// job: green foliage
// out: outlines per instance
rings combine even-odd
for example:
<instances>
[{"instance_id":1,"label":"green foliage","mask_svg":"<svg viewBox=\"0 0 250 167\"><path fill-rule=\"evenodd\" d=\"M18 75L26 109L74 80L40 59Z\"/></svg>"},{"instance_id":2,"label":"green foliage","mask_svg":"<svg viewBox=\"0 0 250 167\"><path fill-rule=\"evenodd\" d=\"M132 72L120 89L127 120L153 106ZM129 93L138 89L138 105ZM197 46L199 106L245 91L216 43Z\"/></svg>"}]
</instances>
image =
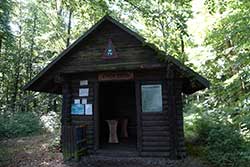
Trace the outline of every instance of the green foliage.
<instances>
[{"instance_id":1,"label":"green foliage","mask_svg":"<svg viewBox=\"0 0 250 167\"><path fill-rule=\"evenodd\" d=\"M41 125L39 117L34 114L30 112L17 112L19 113L9 114L1 114L0 119L0 138L25 136L37 134L42 131L42 125Z\"/></svg>"},{"instance_id":2,"label":"green foliage","mask_svg":"<svg viewBox=\"0 0 250 167\"><path fill-rule=\"evenodd\" d=\"M64 49L67 45L77 38L92 25L102 16L108 11L107 6L105 1L71 1L67 0L59 1L49 1L51 2L34 0L21 1L11 0L2 0L0 7L0 100L0 113L19 112L23 112L36 111L39 116L40 117L52 111L60 114L61 102L61 97L53 95L23 91L21 88L37 74ZM72 12L72 18L69 18L69 12ZM72 19L72 26L68 25Z\"/></svg>"},{"instance_id":3,"label":"green foliage","mask_svg":"<svg viewBox=\"0 0 250 167\"><path fill-rule=\"evenodd\" d=\"M189 97L187 105L185 108L186 121L186 125L185 129L187 134L186 136L189 140L194 142L194 147L197 145L203 149L194 150L188 143L188 147L193 151L190 152L201 151L205 159L216 166L224 167L225 166L248 166L250 161L249 137L250 135L250 97L249 91L250 89L250 54L249 49L250 45L249 41L250 5L249 1L245 0L240 1L226 0L206 0L205 4L211 14L210 17L216 18L210 28L206 33L206 37L202 47L209 48L209 56L200 57L205 59L204 64L197 69L210 80L211 86L209 90L197 93Z\"/></svg>"},{"instance_id":4,"label":"green foliage","mask_svg":"<svg viewBox=\"0 0 250 167\"><path fill-rule=\"evenodd\" d=\"M218 166L230 166L245 167L249 162L250 154L249 143L247 143L244 139L242 134L240 134L240 130L236 128L232 124L223 122L221 121L213 122L208 119L204 119L199 122L204 125L205 121L207 126L202 126L203 129L200 129L200 133L206 131L206 133L201 133L201 136L206 139L204 144L206 144L206 150L205 148L206 154L207 160L208 160L212 163ZM202 121L203 123L200 122Z\"/></svg>"},{"instance_id":5,"label":"green foliage","mask_svg":"<svg viewBox=\"0 0 250 167\"><path fill-rule=\"evenodd\" d=\"M204 106L200 105L197 108L197 105L193 105L196 103L189 103L185 108L186 113L185 120L185 130L187 142L187 146L188 152L192 155L201 157L205 160L214 165L220 167L230 166L237 167L245 167L250 161L250 141L245 138L245 134L243 133L241 128L235 124L232 120L221 112L214 111L204 111ZM226 107L225 110L229 110ZM227 111L223 111L226 113ZM192 119L189 118L192 117Z\"/></svg>"},{"instance_id":6,"label":"green foliage","mask_svg":"<svg viewBox=\"0 0 250 167\"><path fill-rule=\"evenodd\" d=\"M249 9L250 5L249 1L243 1L240 3L235 2L230 4L230 8L226 11L231 13L222 18L216 23L211 31L207 35L206 39L205 44L212 47L214 54L215 58L206 62L206 72L208 77L212 80L214 84L213 91L217 97L220 105L224 103L234 106L239 103L240 98L236 98L240 96L245 96L250 89L249 74L250 62L249 45L250 47L249 36L249 27L250 19Z\"/></svg>"},{"instance_id":7,"label":"green foliage","mask_svg":"<svg viewBox=\"0 0 250 167\"><path fill-rule=\"evenodd\" d=\"M10 0L3 0L1 1L0 12L0 38L4 38L3 35L3 34L8 35L10 35L10 28L8 24L10 20L9 15L9 13L11 9L11 4Z\"/></svg>"},{"instance_id":8,"label":"green foliage","mask_svg":"<svg viewBox=\"0 0 250 167\"><path fill-rule=\"evenodd\" d=\"M120 7L126 11L130 11L131 16L130 19L138 21L141 24L145 25L145 28L140 32L146 37L149 42L154 43L157 47L166 52L166 53L178 58L181 62L186 62L187 58L185 53L186 45L188 40L187 23L188 19L192 18L191 5L191 1L189 0L168 1L156 0L145 0L141 1L135 0L125 0L125 2L121 2Z\"/></svg>"},{"instance_id":9,"label":"green foliage","mask_svg":"<svg viewBox=\"0 0 250 167\"><path fill-rule=\"evenodd\" d=\"M248 147L249 144L244 141L243 137L240 133L238 129L235 129L232 125L228 124L219 123L217 124L212 124L213 127L208 131L208 137L206 141L207 143L206 149L207 159L212 163L218 166L232 166L243 167L247 166L248 163L249 165L250 155L250 150Z\"/></svg>"}]
</instances>

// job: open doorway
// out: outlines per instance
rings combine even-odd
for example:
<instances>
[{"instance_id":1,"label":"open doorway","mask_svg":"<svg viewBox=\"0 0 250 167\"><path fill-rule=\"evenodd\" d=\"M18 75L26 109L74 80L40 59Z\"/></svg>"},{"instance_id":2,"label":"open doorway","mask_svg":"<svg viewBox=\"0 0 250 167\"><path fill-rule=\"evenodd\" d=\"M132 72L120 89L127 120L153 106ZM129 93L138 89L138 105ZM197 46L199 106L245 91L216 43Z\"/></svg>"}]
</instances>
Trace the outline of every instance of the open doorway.
<instances>
[{"instance_id":1,"label":"open doorway","mask_svg":"<svg viewBox=\"0 0 250 167\"><path fill-rule=\"evenodd\" d=\"M99 92L99 133L100 149L108 150L131 151L136 151L137 127L137 117L136 108L135 87L134 82L127 81L125 82L106 82L100 83ZM109 143L109 128L108 124L106 120L117 120L118 123L117 128L118 143ZM124 137L122 130L122 122L127 119L127 128L128 136Z\"/></svg>"}]
</instances>

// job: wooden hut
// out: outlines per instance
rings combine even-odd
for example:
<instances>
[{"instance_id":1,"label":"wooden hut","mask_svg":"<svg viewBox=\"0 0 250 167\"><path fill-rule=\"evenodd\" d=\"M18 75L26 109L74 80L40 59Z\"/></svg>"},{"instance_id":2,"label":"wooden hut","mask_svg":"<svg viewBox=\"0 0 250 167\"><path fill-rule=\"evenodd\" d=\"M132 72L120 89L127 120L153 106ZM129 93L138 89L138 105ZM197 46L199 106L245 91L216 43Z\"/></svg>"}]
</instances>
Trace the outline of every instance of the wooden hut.
<instances>
[{"instance_id":1,"label":"wooden hut","mask_svg":"<svg viewBox=\"0 0 250 167\"><path fill-rule=\"evenodd\" d=\"M68 158L77 156L84 153L93 154L98 154L105 153L107 156L109 151L119 154L156 157L157 156L171 158L176 158L185 156L182 104L182 94L191 94L197 91L209 87L209 82L204 78L172 57L158 50L151 44L146 43L144 38L109 16L105 16L83 35L65 50L46 67L32 80L25 86L25 90L58 94L63 95L62 117L61 121L62 125L62 143L64 156Z\"/></svg>"}]
</instances>

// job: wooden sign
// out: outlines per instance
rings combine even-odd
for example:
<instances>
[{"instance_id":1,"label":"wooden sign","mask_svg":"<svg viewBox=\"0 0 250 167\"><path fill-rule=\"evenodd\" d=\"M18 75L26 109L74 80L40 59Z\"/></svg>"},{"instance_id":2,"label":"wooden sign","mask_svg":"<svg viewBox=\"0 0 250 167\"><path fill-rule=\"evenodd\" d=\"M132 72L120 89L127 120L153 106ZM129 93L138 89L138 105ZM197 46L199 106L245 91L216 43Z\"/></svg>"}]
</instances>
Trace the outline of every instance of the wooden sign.
<instances>
[{"instance_id":1,"label":"wooden sign","mask_svg":"<svg viewBox=\"0 0 250 167\"><path fill-rule=\"evenodd\" d=\"M98 80L101 81L106 81L121 80L130 80L134 79L134 74L131 72L108 72L106 73L100 73L98 76Z\"/></svg>"}]
</instances>

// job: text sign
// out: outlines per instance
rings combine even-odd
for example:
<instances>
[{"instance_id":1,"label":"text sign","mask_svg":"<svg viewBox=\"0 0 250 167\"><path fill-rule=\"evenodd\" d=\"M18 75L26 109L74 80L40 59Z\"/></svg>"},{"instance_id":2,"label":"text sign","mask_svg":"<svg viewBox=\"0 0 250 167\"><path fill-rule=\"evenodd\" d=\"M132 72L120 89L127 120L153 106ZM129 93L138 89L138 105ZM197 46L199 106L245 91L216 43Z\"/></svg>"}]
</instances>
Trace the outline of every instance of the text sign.
<instances>
[{"instance_id":1,"label":"text sign","mask_svg":"<svg viewBox=\"0 0 250 167\"><path fill-rule=\"evenodd\" d=\"M82 97L87 97L89 94L89 89L87 88L80 88L79 91L79 96Z\"/></svg>"},{"instance_id":2,"label":"text sign","mask_svg":"<svg viewBox=\"0 0 250 167\"><path fill-rule=\"evenodd\" d=\"M134 79L134 74L131 72L109 72L105 73L102 73L98 75L98 80L101 81L120 80L130 80Z\"/></svg>"}]
</instances>

